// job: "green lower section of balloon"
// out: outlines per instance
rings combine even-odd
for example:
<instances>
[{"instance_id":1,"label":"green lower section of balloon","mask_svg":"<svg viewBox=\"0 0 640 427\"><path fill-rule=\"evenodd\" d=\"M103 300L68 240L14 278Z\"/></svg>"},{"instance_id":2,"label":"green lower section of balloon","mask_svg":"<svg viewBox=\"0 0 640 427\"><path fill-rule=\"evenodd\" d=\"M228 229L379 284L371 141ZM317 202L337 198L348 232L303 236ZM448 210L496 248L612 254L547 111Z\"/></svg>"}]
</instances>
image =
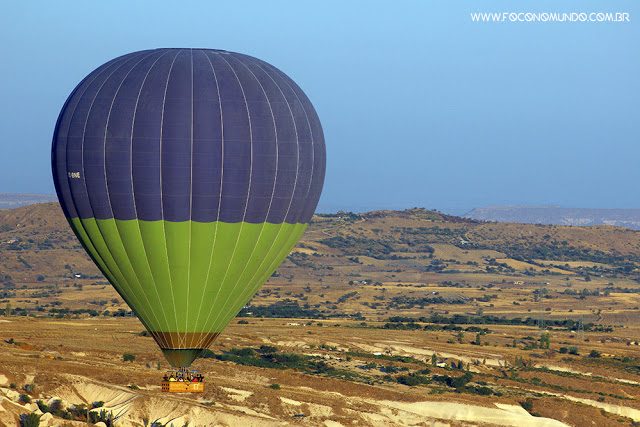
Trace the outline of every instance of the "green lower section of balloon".
<instances>
[{"instance_id":1,"label":"green lower section of balloon","mask_svg":"<svg viewBox=\"0 0 640 427\"><path fill-rule=\"evenodd\" d=\"M179 222L107 219L103 220L74 218L69 220L76 234L94 261L146 327L154 336L161 347L191 349L206 346L202 337L221 331L272 274L303 234L308 224L234 223L215 222L205 223L191 221Z\"/></svg>"},{"instance_id":2,"label":"green lower section of balloon","mask_svg":"<svg viewBox=\"0 0 640 427\"><path fill-rule=\"evenodd\" d=\"M190 366L193 361L199 356L202 350L200 349L163 349L162 351L164 356L171 366L176 368L181 367L186 367Z\"/></svg>"}]
</instances>

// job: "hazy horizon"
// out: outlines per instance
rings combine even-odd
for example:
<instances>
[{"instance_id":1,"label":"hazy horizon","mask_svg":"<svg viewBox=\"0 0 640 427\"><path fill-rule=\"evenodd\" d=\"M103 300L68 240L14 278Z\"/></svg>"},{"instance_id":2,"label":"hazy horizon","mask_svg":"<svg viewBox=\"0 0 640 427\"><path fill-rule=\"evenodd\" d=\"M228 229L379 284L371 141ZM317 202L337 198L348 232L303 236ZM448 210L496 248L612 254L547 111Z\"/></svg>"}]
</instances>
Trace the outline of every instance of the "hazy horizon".
<instances>
[{"instance_id":1,"label":"hazy horizon","mask_svg":"<svg viewBox=\"0 0 640 427\"><path fill-rule=\"evenodd\" d=\"M316 210L317 213L335 213L340 211L349 212L361 213L380 210L403 210L415 208L421 208L429 210L435 210L449 215L462 216L468 214L474 209L487 208L551 208L574 209L613 210L640 210L640 208L622 208L578 206L566 206L555 204L525 204L514 205L516 204L489 205L483 205L464 207L432 206L426 205L397 205L393 206L380 204L360 205L320 204ZM18 193L0 192L0 209L2 209L2 196L11 196L15 195L24 196L49 197L57 202L57 197L55 193ZM41 203L40 201L27 204Z\"/></svg>"},{"instance_id":2,"label":"hazy horizon","mask_svg":"<svg viewBox=\"0 0 640 427\"><path fill-rule=\"evenodd\" d=\"M633 18L640 16L640 4L628 2L608 2L606 11L626 11L632 16L629 23L477 23L469 19L472 12L512 11L512 3L502 2L430 4L418 1L406 2L402 8L387 2L358 2L342 3L329 1L318 4L253 3L225 4L191 3L178 9L148 4L18 3L7 5L0 31L5 44L4 65L0 71L0 87L3 93L0 162L0 192L53 193L49 156L52 133L59 110L76 84L96 67L114 57L145 48L168 46L221 48L250 54L274 64L296 80L314 103L323 125L327 144L327 176L318 211L396 209L420 206L458 213L488 205L553 205L592 208L640 208L637 187L640 175L636 159L640 157L640 103L640 59L635 42L640 39L640 29ZM574 1L528 3L527 11L574 11ZM580 10L603 10L602 3L583 2ZM242 13L251 4L252 14Z\"/></svg>"}]
</instances>

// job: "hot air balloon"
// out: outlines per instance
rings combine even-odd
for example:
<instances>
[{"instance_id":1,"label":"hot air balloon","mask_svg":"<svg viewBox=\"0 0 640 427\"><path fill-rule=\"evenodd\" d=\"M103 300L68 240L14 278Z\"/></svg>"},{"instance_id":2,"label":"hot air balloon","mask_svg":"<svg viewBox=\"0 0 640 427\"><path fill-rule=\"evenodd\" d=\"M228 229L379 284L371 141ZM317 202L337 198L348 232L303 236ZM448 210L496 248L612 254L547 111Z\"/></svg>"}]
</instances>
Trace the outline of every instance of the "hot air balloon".
<instances>
[{"instance_id":1,"label":"hot air balloon","mask_svg":"<svg viewBox=\"0 0 640 427\"><path fill-rule=\"evenodd\" d=\"M90 73L72 92L61 110L54 132L52 148L52 169L57 195L68 222L90 257L150 332L172 367L188 367L203 349L207 348L282 262L304 232L318 203L325 175L325 145L320 121L309 99L289 77L270 64L250 56L220 49L164 49L139 51L115 58Z\"/></svg>"}]
</instances>

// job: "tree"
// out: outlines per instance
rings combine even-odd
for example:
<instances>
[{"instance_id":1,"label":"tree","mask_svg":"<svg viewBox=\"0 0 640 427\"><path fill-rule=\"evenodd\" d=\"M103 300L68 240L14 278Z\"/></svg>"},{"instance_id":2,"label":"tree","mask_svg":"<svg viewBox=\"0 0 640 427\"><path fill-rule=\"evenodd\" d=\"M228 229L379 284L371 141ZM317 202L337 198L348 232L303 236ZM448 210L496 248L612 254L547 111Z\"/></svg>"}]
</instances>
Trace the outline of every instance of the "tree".
<instances>
[{"instance_id":1,"label":"tree","mask_svg":"<svg viewBox=\"0 0 640 427\"><path fill-rule=\"evenodd\" d=\"M540 339L539 338L540 348L543 349L549 349L551 341L550 340L550 334L547 332L543 333L542 332Z\"/></svg>"},{"instance_id":2,"label":"tree","mask_svg":"<svg viewBox=\"0 0 640 427\"><path fill-rule=\"evenodd\" d=\"M481 333L477 333L474 340L473 344L477 345L481 345Z\"/></svg>"}]
</instances>

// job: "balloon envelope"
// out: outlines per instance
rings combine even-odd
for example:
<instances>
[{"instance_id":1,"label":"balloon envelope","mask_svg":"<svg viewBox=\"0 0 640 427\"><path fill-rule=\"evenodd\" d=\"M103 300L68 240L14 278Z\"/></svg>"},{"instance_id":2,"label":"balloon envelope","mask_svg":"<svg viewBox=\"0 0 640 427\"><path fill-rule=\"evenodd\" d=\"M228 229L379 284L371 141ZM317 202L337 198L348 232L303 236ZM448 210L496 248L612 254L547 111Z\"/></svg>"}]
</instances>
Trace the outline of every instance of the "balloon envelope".
<instances>
[{"instance_id":1,"label":"balloon envelope","mask_svg":"<svg viewBox=\"0 0 640 427\"><path fill-rule=\"evenodd\" d=\"M70 225L90 256L156 340L172 366L188 366L203 348L207 348L285 258L304 231L313 214L321 192L325 170L325 147L321 125L313 106L299 87L286 75L268 63L243 54L207 49L157 49L131 53L111 60L88 75L72 92L60 113L53 138L52 157L53 176L59 200Z\"/></svg>"}]
</instances>

